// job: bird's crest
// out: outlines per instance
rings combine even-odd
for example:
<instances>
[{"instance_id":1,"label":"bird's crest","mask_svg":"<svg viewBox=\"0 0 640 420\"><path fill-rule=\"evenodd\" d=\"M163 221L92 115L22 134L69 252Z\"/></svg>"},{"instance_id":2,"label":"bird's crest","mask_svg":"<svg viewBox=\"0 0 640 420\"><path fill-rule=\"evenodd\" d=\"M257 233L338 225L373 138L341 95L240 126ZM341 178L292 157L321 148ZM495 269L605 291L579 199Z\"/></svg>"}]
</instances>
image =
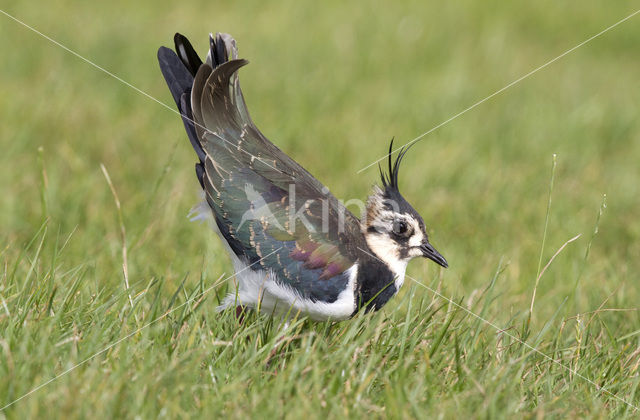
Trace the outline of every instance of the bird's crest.
<instances>
[{"instance_id":1,"label":"bird's crest","mask_svg":"<svg viewBox=\"0 0 640 420\"><path fill-rule=\"evenodd\" d=\"M379 164L379 168L381 179L382 184L385 189L391 188L399 192L398 183L398 178L399 168L403 158L410 147L406 147L404 146L400 148L397 158L392 162L393 146L394 139L392 139L390 143L388 155L388 173L384 172Z\"/></svg>"}]
</instances>

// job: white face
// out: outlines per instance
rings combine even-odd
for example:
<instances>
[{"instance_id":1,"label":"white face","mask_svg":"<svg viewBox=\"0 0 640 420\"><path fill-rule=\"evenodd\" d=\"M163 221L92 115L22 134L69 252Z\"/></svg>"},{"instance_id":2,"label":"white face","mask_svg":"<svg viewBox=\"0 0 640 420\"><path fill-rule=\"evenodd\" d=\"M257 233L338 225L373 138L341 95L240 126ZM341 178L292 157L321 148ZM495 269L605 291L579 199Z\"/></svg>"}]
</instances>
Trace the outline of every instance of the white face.
<instances>
[{"instance_id":1,"label":"white face","mask_svg":"<svg viewBox=\"0 0 640 420\"><path fill-rule=\"evenodd\" d=\"M369 246L374 253L385 262L406 261L407 262L413 258L424 255L420 247L424 240L425 236L421 229L417 220L409 215L388 212L389 214L380 219L375 220L369 226L374 228L374 230L369 229L365 234L365 238Z\"/></svg>"},{"instance_id":2,"label":"white face","mask_svg":"<svg viewBox=\"0 0 640 420\"><path fill-rule=\"evenodd\" d=\"M373 195L369 199L367 207L367 214L363 216L363 232L369 248L394 271L396 275L403 275L407 264L412 258L424 256L421 247L427 238L423 227L418 219L412 215L391 210L395 207L386 202L380 190L375 188Z\"/></svg>"}]
</instances>

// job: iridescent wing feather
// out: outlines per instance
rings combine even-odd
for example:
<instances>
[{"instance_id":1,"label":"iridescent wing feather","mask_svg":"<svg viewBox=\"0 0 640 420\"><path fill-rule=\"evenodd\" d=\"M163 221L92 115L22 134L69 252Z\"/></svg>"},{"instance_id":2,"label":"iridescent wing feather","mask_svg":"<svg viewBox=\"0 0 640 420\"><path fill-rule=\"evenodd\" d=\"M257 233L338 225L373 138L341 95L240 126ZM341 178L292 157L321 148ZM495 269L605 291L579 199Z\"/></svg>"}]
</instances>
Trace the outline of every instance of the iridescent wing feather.
<instances>
[{"instance_id":1,"label":"iridescent wing feather","mask_svg":"<svg viewBox=\"0 0 640 420\"><path fill-rule=\"evenodd\" d=\"M325 187L303 168L274 145L255 127L248 113L239 84L237 71L248 62L238 59L234 40L227 35L218 34L215 38L211 37L210 50L206 62L202 64L185 37L176 34L176 53L163 47L158 53L161 68L183 118L188 135L200 161L196 166L197 174L220 231L238 257L263 269L275 273L277 281L293 289L303 298L330 302L335 300L348 281L347 270L358 261L359 248L365 248L364 238L359 228L359 221Z\"/></svg>"}]
</instances>

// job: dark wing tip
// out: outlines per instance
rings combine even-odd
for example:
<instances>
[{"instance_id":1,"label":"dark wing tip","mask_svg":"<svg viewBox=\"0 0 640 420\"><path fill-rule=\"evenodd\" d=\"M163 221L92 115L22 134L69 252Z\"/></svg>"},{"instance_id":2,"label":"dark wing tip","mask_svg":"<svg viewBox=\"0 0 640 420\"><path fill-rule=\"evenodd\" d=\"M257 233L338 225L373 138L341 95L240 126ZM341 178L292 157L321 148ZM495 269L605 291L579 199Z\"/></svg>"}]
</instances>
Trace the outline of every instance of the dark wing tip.
<instances>
[{"instance_id":1,"label":"dark wing tip","mask_svg":"<svg viewBox=\"0 0 640 420\"><path fill-rule=\"evenodd\" d=\"M210 49L210 55L212 59L212 66L215 70L216 67L229 61L227 46L224 39L220 33L216 33L215 39L211 33L209 37Z\"/></svg>"},{"instance_id":2,"label":"dark wing tip","mask_svg":"<svg viewBox=\"0 0 640 420\"><path fill-rule=\"evenodd\" d=\"M183 93L190 89L193 81L193 77L180 59L173 50L165 47L160 47L157 52L157 57L161 72L178 107L180 110L180 99Z\"/></svg>"},{"instance_id":3,"label":"dark wing tip","mask_svg":"<svg viewBox=\"0 0 640 420\"><path fill-rule=\"evenodd\" d=\"M183 35L177 32L174 36L175 51L182 62L189 71L194 78L198 69L203 62L195 51L192 45L188 39Z\"/></svg>"},{"instance_id":4,"label":"dark wing tip","mask_svg":"<svg viewBox=\"0 0 640 420\"><path fill-rule=\"evenodd\" d=\"M167 54L175 54L171 49L164 46L160 46L157 52L157 57L159 61L164 59L165 58Z\"/></svg>"}]
</instances>

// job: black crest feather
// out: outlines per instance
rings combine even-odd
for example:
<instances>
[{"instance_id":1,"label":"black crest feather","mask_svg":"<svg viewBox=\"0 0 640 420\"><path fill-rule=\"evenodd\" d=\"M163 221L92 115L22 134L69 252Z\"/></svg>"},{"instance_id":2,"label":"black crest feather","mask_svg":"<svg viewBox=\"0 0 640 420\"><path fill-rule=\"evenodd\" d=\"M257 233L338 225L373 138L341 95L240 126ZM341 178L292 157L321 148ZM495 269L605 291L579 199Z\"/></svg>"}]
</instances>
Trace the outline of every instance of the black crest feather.
<instances>
[{"instance_id":1,"label":"black crest feather","mask_svg":"<svg viewBox=\"0 0 640 420\"><path fill-rule=\"evenodd\" d=\"M392 188L399 192L398 185L398 178L399 168L403 158L406 154L410 147L406 147L404 146L400 148L398 155L395 161L392 161L393 147L394 138L390 143L388 155L388 173L384 172L379 163L379 167L381 179L384 188Z\"/></svg>"}]
</instances>

